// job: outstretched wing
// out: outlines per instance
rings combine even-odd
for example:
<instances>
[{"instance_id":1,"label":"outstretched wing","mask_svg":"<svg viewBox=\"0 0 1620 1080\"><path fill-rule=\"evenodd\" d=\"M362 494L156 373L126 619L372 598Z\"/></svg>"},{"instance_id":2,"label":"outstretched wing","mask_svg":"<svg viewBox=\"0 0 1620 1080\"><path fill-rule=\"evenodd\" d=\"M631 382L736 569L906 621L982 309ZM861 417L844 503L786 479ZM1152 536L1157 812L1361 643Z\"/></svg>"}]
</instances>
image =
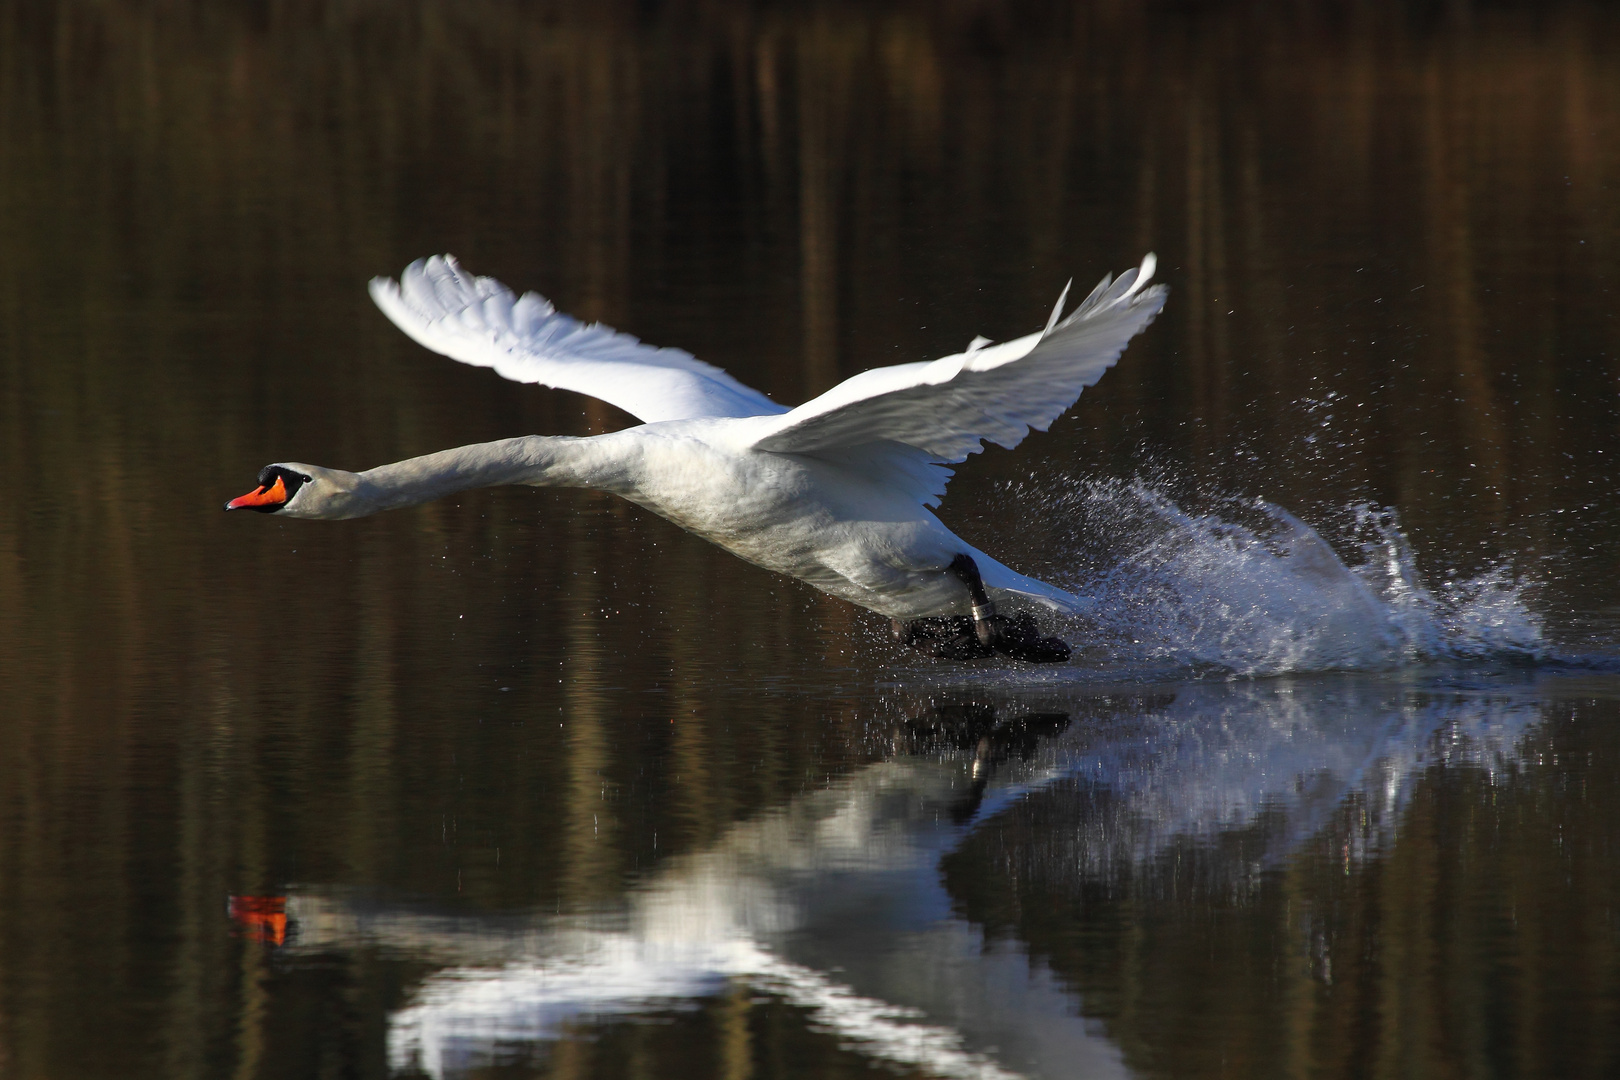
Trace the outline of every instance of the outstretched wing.
<instances>
[{"instance_id":1,"label":"outstretched wing","mask_svg":"<svg viewBox=\"0 0 1620 1080\"><path fill-rule=\"evenodd\" d=\"M436 256L409 264L398 282L380 276L370 283L371 296L386 316L419 344L456 360L492 369L507 379L579 392L613 404L646 422L719 417L741 417L780 414L788 410L724 372L679 349L654 347L600 324L585 324L557 311L547 299L532 291L518 298L496 279L467 275L452 256Z\"/></svg>"},{"instance_id":2,"label":"outstretched wing","mask_svg":"<svg viewBox=\"0 0 1620 1080\"><path fill-rule=\"evenodd\" d=\"M883 441L897 442L919 449L938 462L959 462L982 449L982 439L1010 448L1021 442L1030 429L1045 430L1114 364L1131 338L1147 326L1162 308L1168 291L1163 285L1144 288L1156 265L1150 253L1139 268L1127 271L1116 280L1106 277L1069 317L1059 319L1067 288L1043 332L995 346L981 347L978 340L966 352L936 360L875 369L853 377L768 424L753 446L765 451L816 454Z\"/></svg>"}]
</instances>

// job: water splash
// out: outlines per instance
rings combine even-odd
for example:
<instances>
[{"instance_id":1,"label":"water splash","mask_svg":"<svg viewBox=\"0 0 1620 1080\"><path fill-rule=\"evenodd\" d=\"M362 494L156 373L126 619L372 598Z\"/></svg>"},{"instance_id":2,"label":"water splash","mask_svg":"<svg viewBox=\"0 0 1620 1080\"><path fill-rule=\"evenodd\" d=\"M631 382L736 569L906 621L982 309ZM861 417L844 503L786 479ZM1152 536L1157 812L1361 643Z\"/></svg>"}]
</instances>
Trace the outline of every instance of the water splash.
<instances>
[{"instance_id":1,"label":"water splash","mask_svg":"<svg viewBox=\"0 0 1620 1080\"><path fill-rule=\"evenodd\" d=\"M1091 643L1091 655L1110 667L1167 664L1236 675L1259 675L1338 670L1384 670L1417 663L1452 660L1539 661L1546 653L1542 619L1526 604L1526 585L1504 564L1432 587L1425 582L1394 511L1365 504L1346 507L1351 524L1337 551L1315 529L1279 506L1260 500L1225 500L1216 512L1190 512L1153 485L1139 481L1083 481L1044 501L1047 513L1070 535L1057 537L1065 555L1055 575L1063 586L1097 601L1093 614L1074 627L1074 639Z\"/></svg>"}]
</instances>

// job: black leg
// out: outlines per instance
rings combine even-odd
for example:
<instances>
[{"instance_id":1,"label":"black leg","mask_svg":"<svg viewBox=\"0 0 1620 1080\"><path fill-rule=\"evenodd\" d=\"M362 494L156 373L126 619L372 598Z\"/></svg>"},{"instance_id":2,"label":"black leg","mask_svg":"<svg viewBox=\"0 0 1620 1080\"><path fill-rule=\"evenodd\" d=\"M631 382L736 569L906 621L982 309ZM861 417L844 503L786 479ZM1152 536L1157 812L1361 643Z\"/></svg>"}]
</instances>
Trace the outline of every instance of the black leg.
<instances>
[{"instance_id":1,"label":"black leg","mask_svg":"<svg viewBox=\"0 0 1620 1080\"><path fill-rule=\"evenodd\" d=\"M954 558L948 569L967 585L972 603L972 630L984 656L993 650L1027 662L1044 663L1066 661L1072 653L1071 647L1060 639L1041 635L1031 616L1023 612L1009 619L999 616L983 585L980 573L974 560L964 552Z\"/></svg>"},{"instance_id":2,"label":"black leg","mask_svg":"<svg viewBox=\"0 0 1620 1080\"><path fill-rule=\"evenodd\" d=\"M948 568L968 589L972 603L972 616L929 616L906 621L891 619L891 634L898 643L926 650L943 659L963 660L987 657L999 652L1027 662L1045 663L1066 661L1071 655L1071 647L1059 638L1042 636L1030 614L1019 613L1009 618L999 615L983 584L979 570L971 557L963 553L956 556Z\"/></svg>"},{"instance_id":3,"label":"black leg","mask_svg":"<svg viewBox=\"0 0 1620 1080\"><path fill-rule=\"evenodd\" d=\"M956 555L948 569L968 587L972 604L972 615L974 631L981 645L988 649L995 648L1000 635L1000 628L994 603L990 599L983 585L981 575L973 559L964 553Z\"/></svg>"}]
</instances>

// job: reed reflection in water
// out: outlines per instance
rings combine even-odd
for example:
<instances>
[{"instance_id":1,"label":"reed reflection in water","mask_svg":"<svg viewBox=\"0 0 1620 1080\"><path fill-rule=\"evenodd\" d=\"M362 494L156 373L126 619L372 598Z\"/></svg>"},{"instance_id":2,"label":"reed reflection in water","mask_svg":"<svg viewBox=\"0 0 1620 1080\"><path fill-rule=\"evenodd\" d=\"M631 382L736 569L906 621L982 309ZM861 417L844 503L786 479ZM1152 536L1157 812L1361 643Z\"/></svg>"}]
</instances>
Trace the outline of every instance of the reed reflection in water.
<instances>
[{"instance_id":1,"label":"reed reflection in water","mask_svg":"<svg viewBox=\"0 0 1620 1080\"><path fill-rule=\"evenodd\" d=\"M626 420L580 398L511 386L419 352L370 309L363 282L436 250L656 342L680 345L789 401L872 364L931 357L1038 326L1064 280L1158 251L1174 292L1164 318L1054 432L964 467L945 508L949 523L1034 574L1051 570L1079 478L1137 479L1193 507L1210 493L1269 498L1335 539L1350 508L1392 506L1429 582L1518 575L1557 652L1616 656L1616 258L1620 91L1615 16L1589 4L1270 4L639 5L62 3L0 7L0 966L0 1070L9 1075L385 1075L411 1015L488 957L385 948L337 935L312 954L229 935L228 896L456 918L465 943L505 916L539 936L627 910L744 836L889 774L921 777L908 806L973 786L969 759L889 737L898 696L925 694L939 675L881 646L857 613L744 566L605 496L499 491L331 529L225 519L216 508L266 461L294 457L356 467L524 432L585 434ZM915 859L900 897L930 897L963 978L1049 976L1022 1000L1069 1004L1051 1030L1143 1074L1608 1074L1616 1070L1613 687L1466 692L1460 709L1536 712L1507 766L1428 760L1389 805L1352 773L1326 696L1306 710L1333 783L1315 803L1260 782L1172 769L1187 747L1119 727L1191 724L1215 689L1138 690L1140 721L1077 696L1019 707L1069 713L1068 753L1084 733L1170 770L1141 774L1097 749L1108 791L1072 769L1005 805L941 802L939 824L894 826ZM837 1075L883 1055L840 1046L808 1001L733 975L690 1009L563 1024L536 1071ZM808 930L773 939L747 925L754 944L868 1002L918 1003L955 1054L986 1054L1003 1030L813 950ZM1345 714L1424 718L1454 697L1443 679ZM1198 794L1226 785L1261 799L1197 828ZM1059 497L1023 503L1032 474ZM1011 792L1034 763L995 772Z\"/></svg>"}]
</instances>

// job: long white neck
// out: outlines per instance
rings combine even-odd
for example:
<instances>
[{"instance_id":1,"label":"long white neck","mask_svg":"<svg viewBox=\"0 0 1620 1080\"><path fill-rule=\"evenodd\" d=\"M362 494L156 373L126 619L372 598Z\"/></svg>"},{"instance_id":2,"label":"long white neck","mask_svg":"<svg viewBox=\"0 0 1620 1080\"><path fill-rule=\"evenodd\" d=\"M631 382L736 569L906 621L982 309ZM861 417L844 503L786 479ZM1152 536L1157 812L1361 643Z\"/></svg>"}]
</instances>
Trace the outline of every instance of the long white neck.
<instances>
[{"instance_id":1,"label":"long white neck","mask_svg":"<svg viewBox=\"0 0 1620 1080\"><path fill-rule=\"evenodd\" d=\"M423 503L465 490L509 484L598 488L621 492L630 486L619 441L610 435L585 438L554 436L531 436L463 446L384 465L359 473L305 467L321 481L310 494L318 496L305 506L299 498L283 512L291 517L352 518Z\"/></svg>"}]
</instances>

